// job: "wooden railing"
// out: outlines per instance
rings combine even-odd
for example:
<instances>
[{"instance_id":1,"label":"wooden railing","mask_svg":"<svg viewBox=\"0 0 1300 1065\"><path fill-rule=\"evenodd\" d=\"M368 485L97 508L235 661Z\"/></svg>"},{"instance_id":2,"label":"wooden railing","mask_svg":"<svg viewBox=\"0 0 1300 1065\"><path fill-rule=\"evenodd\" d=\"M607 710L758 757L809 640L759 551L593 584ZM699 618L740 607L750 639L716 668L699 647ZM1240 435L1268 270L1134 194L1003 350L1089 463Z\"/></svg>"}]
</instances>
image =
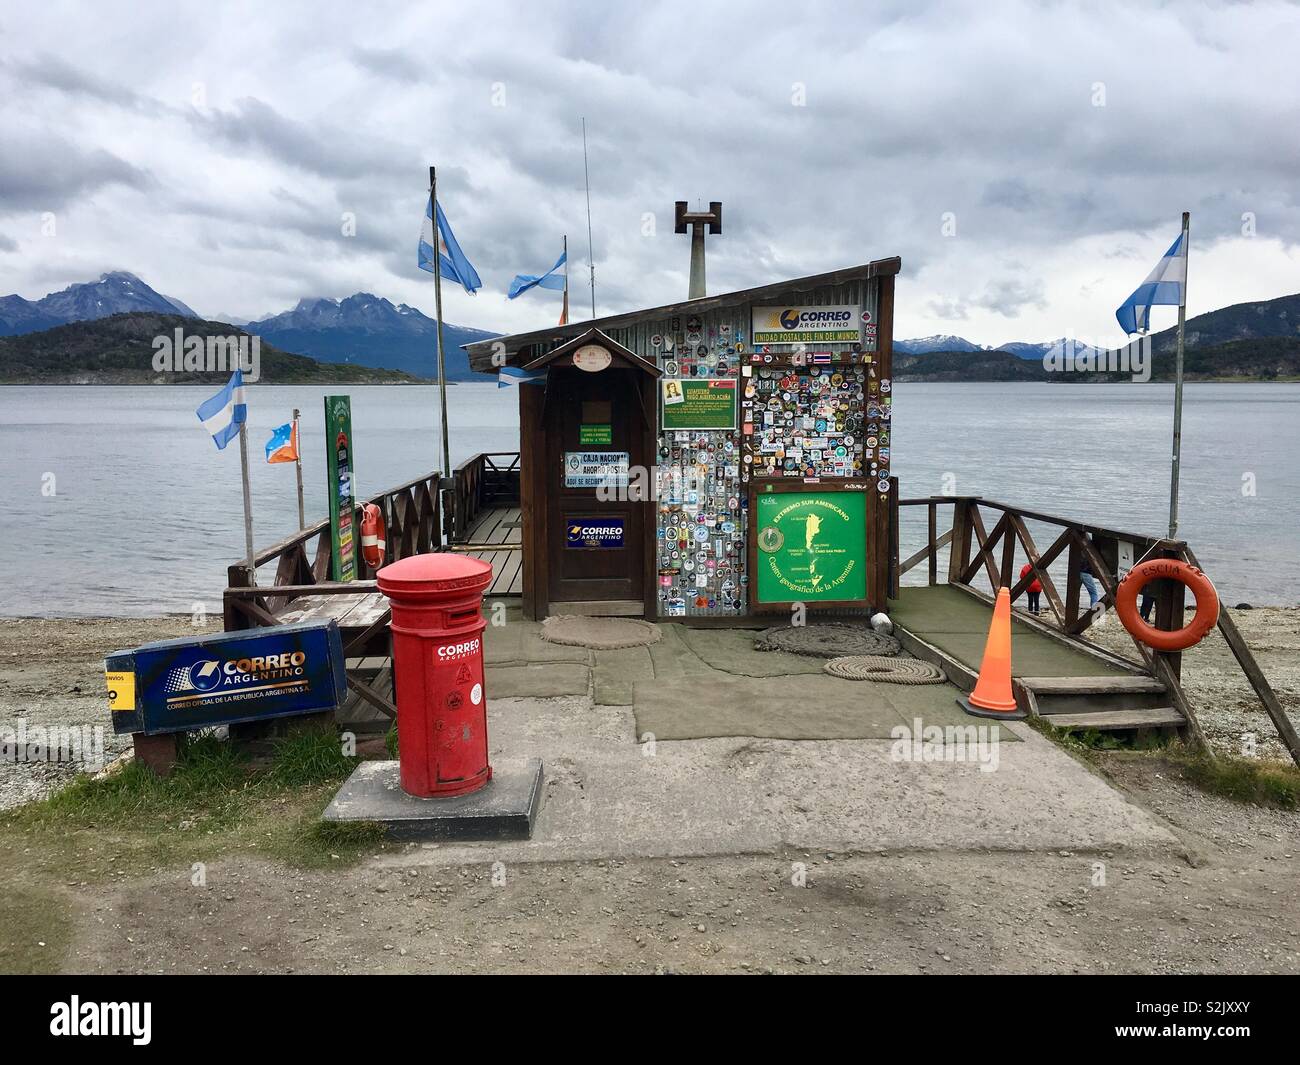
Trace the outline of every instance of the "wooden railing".
<instances>
[{"instance_id":1,"label":"wooden railing","mask_svg":"<svg viewBox=\"0 0 1300 1065\"><path fill-rule=\"evenodd\" d=\"M1119 583L1120 544L1131 544L1131 566L1152 558L1178 559L1200 568L1195 555L1184 541L1117 530L971 496L941 496L897 500L891 525L895 564L890 583L894 597L902 575L925 563L929 585L939 582L939 552L949 549L945 582L991 598L1000 587L1009 587L1013 604L1037 578L1051 616L1025 617L1026 623L1076 642L1101 614L1101 610L1080 609L1081 572L1085 559L1098 586L1100 608L1113 608ZM1300 767L1300 739L1226 607L1221 605L1217 626L1296 763ZM1089 645L1090 652L1104 654L1159 679L1188 723L1194 741L1208 752L1209 748L1181 684L1181 654L1154 651L1131 636L1137 655L1134 659ZM1155 627L1173 631L1184 625L1185 587L1172 579L1150 582L1143 591L1154 596ZM899 512L905 507L926 508L926 540L922 548L898 562ZM1039 548L1026 524L1031 521L1061 530L1044 550ZM1065 555L1066 589L1063 597L1048 567ZM1024 577L1019 576L1017 549L1031 569ZM971 583L982 575L989 583L989 593L983 593ZM952 507L951 522L943 522L938 512L945 507ZM997 515L990 527L985 516Z\"/></svg>"},{"instance_id":2,"label":"wooden railing","mask_svg":"<svg viewBox=\"0 0 1300 1065\"><path fill-rule=\"evenodd\" d=\"M255 554L255 562L259 569L275 562L275 575L269 587L260 585L255 592L229 593L237 589L250 589L253 585L244 563L228 566L228 587L224 602L225 626L227 631L265 623L262 616L273 615L302 594L344 594L374 590L369 580L374 575L361 556L359 539L360 505L353 516L357 547L357 582L332 582L332 541L328 519L324 519ZM435 472L372 497L368 502L376 504L384 515L387 547L385 562L443 549L442 504L439 491L440 475Z\"/></svg>"},{"instance_id":3,"label":"wooden railing","mask_svg":"<svg viewBox=\"0 0 1300 1065\"><path fill-rule=\"evenodd\" d=\"M1039 621L1070 637L1078 637L1100 616L1101 610L1080 610L1081 573L1085 559L1099 587L1101 607L1112 607L1118 584L1120 544L1131 544L1132 564L1152 557L1180 558L1187 545L1180 541L1113 529L972 496L941 496L899 500L899 507L926 507L927 537L925 545L898 564L899 577L924 562L927 568L927 584L938 584L939 552L948 547L947 583L971 587L981 575L987 578L990 594L1008 586L1014 604L1036 579L1040 582L1051 620ZM1161 581L1148 586L1156 601L1156 625L1163 628L1180 628L1183 623L1183 588L1174 581ZM1061 530L1044 550L1036 543L1027 525L1032 520ZM1066 589L1063 597L1049 569L1064 554L1066 561ZM1134 639L1139 659L1129 660L1150 669L1153 663L1151 650ZM940 522L939 508L952 507L951 522ZM1020 560L1030 565L1030 572L1020 577ZM1170 655L1171 664L1177 674L1178 655Z\"/></svg>"},{"instance_id":4,"label":"wooden railing","mask_svg":"<svg viewBox=\"0 0 1300 1065\"><path fill-rule=\"evenodd\" d=\"M456 468L453 472L451 495L449 541L464 542L474 522L482 510L494 507L519 506L520 480L520 452L507 453L479 453Z\"/></svg>"}]
</instances>

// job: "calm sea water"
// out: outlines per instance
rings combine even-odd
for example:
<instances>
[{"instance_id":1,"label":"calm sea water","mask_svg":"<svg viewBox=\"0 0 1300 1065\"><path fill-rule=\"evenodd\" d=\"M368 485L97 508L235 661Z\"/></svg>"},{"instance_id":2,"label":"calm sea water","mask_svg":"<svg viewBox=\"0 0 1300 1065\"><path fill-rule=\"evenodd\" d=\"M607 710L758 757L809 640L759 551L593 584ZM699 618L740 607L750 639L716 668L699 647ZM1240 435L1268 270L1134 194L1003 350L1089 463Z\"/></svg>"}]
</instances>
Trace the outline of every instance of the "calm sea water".
<instances>
[{"instance_id":1,"label":"calm sea water","mask_svg":"<svg viewBox=\"0 0 1300 1065\"><path fill-rule=\"evenodd\" d=\"M10 504L0 514L0 534L11 555L0 583L0 615L144 615L217 607L227 565L243 555L242 508L237 445L218 453L194 416L210 387L124 387L0 387L0 465ZM1161 534L1167 525L1172 386L1170 385L902 384L895 389L892 459L906 498L954 490L1125 530ZM1227 601L1293 605L1300 600L1300 385L1198 385L1185 389L1181 530ZM435 387L351 387L357 494L370 494L427 473L440 464ZM291 533L297 524L293 466L264 464L261 449L272 427L288 420L295 405L303 410L303 460L309 522L325 514L322 387L257 385L249 391L255 538L261 547ZM472 383L449 391L453 464L485 450L518 450L517 397L514 391ZM924 534L923 510L903 522L904 555L919 546ZM1051 541L1047 528L1033 529L1041 548Z\"/></svg>"}]
</instances>

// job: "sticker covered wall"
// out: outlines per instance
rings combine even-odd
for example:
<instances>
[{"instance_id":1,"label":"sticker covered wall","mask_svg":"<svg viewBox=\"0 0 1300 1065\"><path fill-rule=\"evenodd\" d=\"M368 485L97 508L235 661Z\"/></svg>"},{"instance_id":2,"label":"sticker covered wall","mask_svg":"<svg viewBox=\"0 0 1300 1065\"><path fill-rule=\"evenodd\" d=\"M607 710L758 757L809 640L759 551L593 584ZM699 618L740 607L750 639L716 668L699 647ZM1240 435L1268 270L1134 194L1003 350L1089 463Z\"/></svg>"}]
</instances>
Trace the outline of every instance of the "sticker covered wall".
<instances>
[{"instance_id":1,"label":"sticker covered wall","mask_svg":"<svg viewBox=\"0 0 1300 1065\"><path fill-rule=\"evenodd\" d=\"M881 418L880 363L875 355L880 293L877 283L863 280L801 292L799 304L741 303L691 314L641 318L610 335L657 366L662 375L653 387L657 435L655 571L659 617L741 616L751 610L750 489L758 479L852 479L860 492L882 472L881 436L888 455L887 416ZM834 594L856 598L864 567L860 563ZM570 550L601 550L575 532L565 545ZM875 396L874 417L868 418L869 399Z\"/></svg>"}]
</instances>

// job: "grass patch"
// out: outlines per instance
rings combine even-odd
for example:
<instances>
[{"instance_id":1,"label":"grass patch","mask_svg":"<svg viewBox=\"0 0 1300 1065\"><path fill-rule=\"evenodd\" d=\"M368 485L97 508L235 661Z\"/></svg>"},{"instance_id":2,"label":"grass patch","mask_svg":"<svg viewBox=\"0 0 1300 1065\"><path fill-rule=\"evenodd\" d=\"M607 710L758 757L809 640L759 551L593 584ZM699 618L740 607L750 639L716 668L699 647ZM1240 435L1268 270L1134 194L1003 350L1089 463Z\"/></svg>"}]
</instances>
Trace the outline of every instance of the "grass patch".
<instances>
[{"instance_id":1,"label":"grass patch","mask_svg":"<svg viewBox=\"0 0 1300 1065\"><path fill-rule=\"evenodd\" d=\"M1300 809L1300 769L1290 764L1217 753L1213 758L1182 743L1157 733L1137 743L1119 741L1114 734L1092 730L1074 730L1058 728L1042 717L1030 717L1027 724L1065 749L1096 765L1101 765L1100 755L1105 752L1130 752L1139 757L1144 754L1166 758L1182 779L1205 792L1243 803L1291 810Z\"/></svg>"},{"instance_id":2,"label":"grass patch","mask_svg":"<svg viewBox=\"0 0 1300 1065\"><path fill-rule=\"evenodd\" d=\"M1060 728L1051 724L1048 718L1041 716L1031 716L1026 721L1029 726L1064 748L1086 755L1092 752L1111 751L1159 751L1166 750L1177 741L1154 729L1134 735L1091 729Z\"/></svg>"},{"instance_id":3,"label":"grass patch","mask_svg":"<svg viewBox=\"0 0 1300 1065\"><path fill-rule=\"evenodd\" d=\"M1300 808L1300 769L1287 764L1220 754L1212 760L1203 754L1188 752L1172 759L1184 778L1206 792L1240 802L1292 810Z\"/></svg>"},{"instance_id":4,"label":"grass patch","mask_svg":"<svg viewBox=\"0 0 1300 1065\"><path fill-rule=\"evenodd\" d=\"M134 760L117 773L99 780L84 775L47 799L0 814L0 870L7 864L42 867L52 877L90 881L111 875L210 860L231 852L253 853L301 867L351 863L383 846L383 829L376 825L326 826L319 821L322 810L358 761L344 754L337 734L329 730L302 732L276 741L266 764L253 764L235 745L208 734L187 739L180 748L178 766L164 779Z\"/></svg>"}]
</instances>

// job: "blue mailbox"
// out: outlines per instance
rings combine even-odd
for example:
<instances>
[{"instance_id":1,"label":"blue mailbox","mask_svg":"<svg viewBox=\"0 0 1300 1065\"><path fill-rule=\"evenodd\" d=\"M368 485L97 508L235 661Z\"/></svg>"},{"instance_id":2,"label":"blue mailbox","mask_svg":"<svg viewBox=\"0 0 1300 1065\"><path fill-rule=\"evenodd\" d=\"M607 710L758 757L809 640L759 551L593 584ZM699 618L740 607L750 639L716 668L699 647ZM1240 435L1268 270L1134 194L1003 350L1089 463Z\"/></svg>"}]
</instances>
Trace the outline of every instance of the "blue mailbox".
<instances>
[{"instance_id":1,"label":"blue mailbox","mask_svg":"<svg viewBox=\"0 0 1300 1065\"><path fill-rule=\"evenodd\" d=\"M342 643L337 623L332 620L222 633L157 642L107 655L105 665L113 727L116 734L141 733L152 736L226 724L329 711L337 707L345 697L346 689Z\"/></svg>"}]
</instances>

